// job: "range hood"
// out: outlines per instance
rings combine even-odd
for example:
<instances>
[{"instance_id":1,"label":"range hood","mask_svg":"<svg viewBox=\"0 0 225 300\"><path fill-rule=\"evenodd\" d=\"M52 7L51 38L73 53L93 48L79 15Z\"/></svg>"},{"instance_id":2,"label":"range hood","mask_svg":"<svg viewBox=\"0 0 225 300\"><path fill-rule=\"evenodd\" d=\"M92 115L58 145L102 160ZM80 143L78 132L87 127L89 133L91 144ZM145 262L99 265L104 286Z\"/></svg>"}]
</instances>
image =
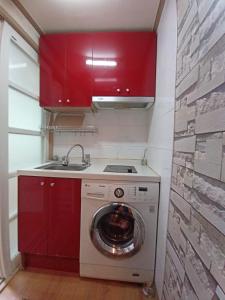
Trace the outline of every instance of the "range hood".
<instances>
[{"instance_id":1,"label":"range hood","mask_svg":"<svg viewBox=\"0 0 225 300\"><path fill-rule=\"evenodd\" d=\"M147 109L153 105L154 101L154 97L133 97L113 96L114 97L108 96L95 96L91 98L94 105L97 109Z\"/></svg>"}]
</instances>

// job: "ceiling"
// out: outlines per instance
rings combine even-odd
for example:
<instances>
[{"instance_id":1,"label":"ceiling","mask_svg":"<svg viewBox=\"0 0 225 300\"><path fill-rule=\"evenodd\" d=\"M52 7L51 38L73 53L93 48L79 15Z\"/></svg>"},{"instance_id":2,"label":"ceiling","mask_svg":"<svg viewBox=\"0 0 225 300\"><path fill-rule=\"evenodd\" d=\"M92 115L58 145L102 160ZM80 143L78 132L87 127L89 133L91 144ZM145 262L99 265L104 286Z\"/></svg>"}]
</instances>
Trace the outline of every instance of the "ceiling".
<instances>
[{"instance_id":1,"label":"ceiling","mask_svg":"<svg viewBox=\"0 0 225 300\"><path fill-rule=\"evenodd\" d=\"M44 32L55 32L78 31L89 31L100 30L104 31L109 30L151 30L153 29L160 0L31 0L18 0L20 2L35 21Z\"/></svg>"}]
</instances>

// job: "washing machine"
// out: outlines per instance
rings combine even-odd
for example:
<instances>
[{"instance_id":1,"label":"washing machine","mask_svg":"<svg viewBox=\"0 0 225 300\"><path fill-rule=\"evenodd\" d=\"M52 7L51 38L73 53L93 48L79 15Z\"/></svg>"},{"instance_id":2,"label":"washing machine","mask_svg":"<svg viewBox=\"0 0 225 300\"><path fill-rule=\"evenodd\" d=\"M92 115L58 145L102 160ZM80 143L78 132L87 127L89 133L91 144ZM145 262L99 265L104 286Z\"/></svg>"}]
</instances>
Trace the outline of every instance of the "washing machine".
<instances>
[{"instance_id":1,"label":"washing machine","mask_svg":"<svg viewBox=\"0 0 225 300\"><path fill-rule=\"evenodd\" d=\"M158 213L159 183L149 182L120 182L103 180L82 180L81 214L80 256L80 276L94 278L144 283L153 281L155 264L156 237Z\"/></svg>"}]
</instances>

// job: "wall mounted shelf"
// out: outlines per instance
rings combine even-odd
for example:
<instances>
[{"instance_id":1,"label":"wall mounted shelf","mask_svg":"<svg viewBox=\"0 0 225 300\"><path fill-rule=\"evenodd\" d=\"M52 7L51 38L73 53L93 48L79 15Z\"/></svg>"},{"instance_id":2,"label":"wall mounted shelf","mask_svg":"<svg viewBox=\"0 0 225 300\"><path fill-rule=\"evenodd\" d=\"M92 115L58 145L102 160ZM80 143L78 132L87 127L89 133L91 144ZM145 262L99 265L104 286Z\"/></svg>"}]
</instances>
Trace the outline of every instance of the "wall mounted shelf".
<instances>
[{"instance_id":1,"label":"wall mounted shelf","mask_svg":"<svg viewBox=\"0 0 225 300\"><path fill-rule=\"evenodd\" d=\"M47 127L42 129L45 131L56 132L67 132L84 133L89 133L94 134L92 133L97 133L97 128L94 126L76 127L58 126L47 126Z\"/></svg>"}]
</instances>

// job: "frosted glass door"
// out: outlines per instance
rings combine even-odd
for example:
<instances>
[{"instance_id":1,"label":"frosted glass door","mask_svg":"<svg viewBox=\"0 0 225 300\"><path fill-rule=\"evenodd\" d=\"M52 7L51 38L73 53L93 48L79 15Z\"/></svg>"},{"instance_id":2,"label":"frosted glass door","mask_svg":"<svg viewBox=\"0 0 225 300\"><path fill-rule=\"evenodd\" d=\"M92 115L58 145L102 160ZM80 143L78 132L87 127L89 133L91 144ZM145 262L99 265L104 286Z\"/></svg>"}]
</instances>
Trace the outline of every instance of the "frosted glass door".
<instances>
[{"instance_id":1,"label":"frosted glass door","mask_svg":"<svg viewBox=\"0 0 225 300\"><path fill-rule=\"evenodd\" d=\"M9 122L9 127L38 131L42 130L41 129L42 113L42 109L41 109L37 100L18 91L10 87L9 88L8 92L9 98L9 108L8 112Z\"/></svg>"},{"instance_id":2,"label":"frosted glass door","mask_svg":"<svg viewBox=\"0 0 225 300\"><path fill-rule=\"evenodd\" d=\"M19 86L20 88L25 90L37 96L39 95L39 68L38 64L21 49L15 42L11 41L10 49L9 70L9 80L13 83Z\"/></svg>"},{"instance_id":3,"label":"frosted glass door","mask_svg":"<svg viewBox=\"0 0 225 300\"><path fill-rule=\"evenodd\" d=\"M19 169L29 167L40 164L42 161L42 141L43 139L41 135L42 119L42 111L39 105L37 94L39 96L39 67L38 63L13 41L11 41L9 55L9 73L8 104L8 123L9 129L8 142L9 156L8 154L9 170L10 173L15 172Z\"/></svg>"},{"instance_id":4,"label":"frosted glass door","mask_svg":"<svg viewBox=\"0 0 225 300\"><path fill-rule=\"evenodd\" d=\"M26 135L14 134L9 134L9 172L15 172L19 169L30 167L40 164L41 164L42 160L42 138L39 136Z\"/></svg>"},{"instance_id":5,"label":"frosted glass door","mask_svg":"<svg viewBox=\"0 0 225 300\"><path fill-rule=\"evenodd\" d=\"M18 215L17 202L18 195L17 186L17 177L16 173L18 169L26 168L41 164L42 161L43 137L41 133L42 123L42 110L39 105L39 67L37 59L37 55L30 55L34 51L27 44L24 48L20 43L19 46L16 42L11 40L10 44L8 72L9 76L8 95L8 168L9 176L8 183L9 219L10 257L12 261L15 260L18 255L17 222L17 213Z\"/></svg>"}]
</instances>

